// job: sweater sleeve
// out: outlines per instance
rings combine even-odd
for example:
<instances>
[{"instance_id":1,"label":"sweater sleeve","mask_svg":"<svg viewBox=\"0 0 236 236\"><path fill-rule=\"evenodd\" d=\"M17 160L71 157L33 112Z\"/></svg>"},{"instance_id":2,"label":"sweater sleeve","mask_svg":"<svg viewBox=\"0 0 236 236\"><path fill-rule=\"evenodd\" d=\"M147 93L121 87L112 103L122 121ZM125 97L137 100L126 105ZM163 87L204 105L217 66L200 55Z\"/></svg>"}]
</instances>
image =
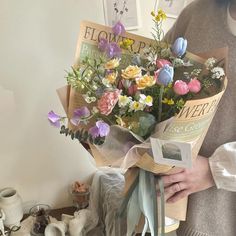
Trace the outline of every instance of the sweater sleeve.
<instances>
[{"instance_id":1,"label":"sweater sleeve","mask_svg":"<svg viewBox=\"0 0 236 236\"><path fill-rule=\"evenodd\" d=\"M184 37L185 33L186 30L191 19L192 14L195 9L194 5L195 3L193 2L186 7L184 9L179 16L172 27L166 34L164 38L164 40L171 44L173 44L176 38L180 37Z\"/></svg>"},{"instance_id":2,"label":"sweater sleeve","mask_svg":"<svg viewBox=\"0 0 236 236\"><path fill-rule=\"evenodd\" d=\"M236 142L230 142L232 143L227 143L223 145L216 149L212 156L209 158L209 162L213 177L217 187L218 188L230 191L236 191Z\"/></svg>"}]
</instances>

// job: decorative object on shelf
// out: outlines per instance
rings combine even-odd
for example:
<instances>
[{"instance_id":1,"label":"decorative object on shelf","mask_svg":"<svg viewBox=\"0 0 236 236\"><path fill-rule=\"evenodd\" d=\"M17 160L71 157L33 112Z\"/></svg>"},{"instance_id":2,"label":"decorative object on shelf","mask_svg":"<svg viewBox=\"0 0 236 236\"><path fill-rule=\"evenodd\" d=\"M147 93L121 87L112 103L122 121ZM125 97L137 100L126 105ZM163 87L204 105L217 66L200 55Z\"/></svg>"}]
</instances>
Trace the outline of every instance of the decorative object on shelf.
<instances>
[{"instance_id":1,"label":"decorative object on shelf","mask_svg":"<svg viewBox=\"0 0 236 236\"><path fill-rule=\"evenodd\" d=\"M0 211L0 231L1 235L5 236L5 231L3 221L6 219L5 214L1 208Z\"/></svg>"},{"instance_id":2,"label":"decorative object on shelf","mask_svg":"<svg viewBox=\"0 0 236 236\"><path fill-rule=\"evenodd\" d=\"M90 191L89 186L83 183L78 182L80 181L76 181L71 185L69 190L73 201L73 203L77 210L83 209L87 207L88 207L89 203Z\"/></svg>"},{"instance_id":3,"label":"decorative object on shelf","mask_svg":"<svg viewBox=\"0 0 236 236\"><path fill-rule=\"evenodd\" d=\"M35 236L43 236L45 231L45 229L50 222L49 211L50 213L51 208L49 205L43 204L38 204L30 209L29 213L33 218L33 226L32 224L31 234Z\"/></svg>"},{"instance_id":4,"label":"decorative object on shelf","mask_svg":"<svg viewBox=\"0 0 236 236\"><path fill-rule=\"evenodd\" d=\"M23 211L22 202L21 198L15 189L11 188L5 188L1 190L0 191L0 208L5 215L5 219L3 221L5 226L9 228L10 229L15 226L20 226L20 222L23 217Z\"/></svg>"},{"instance_id":5,"label":"decorative object on shelf","mask_svg":"<svg viewBox=\"0 0 236 236\"><path fill-rule=\"evenodd\" d=\"M67 227L66 223L65 223L62 221L58 221L53 223L48 224L45 230L45 236L65 236L68 227Z\"/></svg>"}]
</instances>

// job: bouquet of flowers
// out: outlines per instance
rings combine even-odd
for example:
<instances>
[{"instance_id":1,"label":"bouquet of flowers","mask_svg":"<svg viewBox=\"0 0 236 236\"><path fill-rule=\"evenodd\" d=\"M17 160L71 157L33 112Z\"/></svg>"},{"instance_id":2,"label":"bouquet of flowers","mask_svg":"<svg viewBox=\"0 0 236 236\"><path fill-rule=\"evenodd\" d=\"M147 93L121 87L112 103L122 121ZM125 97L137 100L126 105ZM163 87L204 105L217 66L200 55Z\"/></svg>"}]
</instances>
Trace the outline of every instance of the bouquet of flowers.
<instances>
[{"instance_id":1,"label":"bouquet of flowers","mask_svg":"<svg viewBox=\"0 0 236 236\"><path fill-rule=\"evenodd\" d=\"M216 57L203 58L187 52L187 40L183 38L177 38L173 45L169 45L163 38L162 23L167 15L160 9L157 13L152 12L154 27L152 40L126 33L124 27L121 22L117 22L112 28L86 22L85 27L81 27L81 31L77 51L77 60L75 64L66 76L68 87L58 92L64 106L67 116L63 117L51 111L47 114L49 121L55 126L60 128L60 133L90 145L95 158L101 160L108 165L118 166L127 170L135 165L139 170L129 185L123 208L129 207L128 218L132 216L134 205L137 217L128 223L128 234L132 234L141 213L145 216L147 229L149 227L152 235L157 235L157 204L154 175L174 170L173 166L182 166L187 167L191 165L191 160L196 157L215 112L226 85L226 80L224 68L224 61ZM174 157L173 150L166 154L169 158L164 157L159 160L160 152L164 156L166 150L159 145L169 143L179 146L182 156L179 160ZM180 220L184 220L186 208L183 214L170 216ZM139 196L144 204L138 208L136 204ZM164 224L163 217L166 213L162 212L162 227ZM160 179L161 192L163 192L163 187ZM185 162L180 162L181 158L185 158ZM162 206L164 197L162 193Z\"/></svg>"}]
</instances>

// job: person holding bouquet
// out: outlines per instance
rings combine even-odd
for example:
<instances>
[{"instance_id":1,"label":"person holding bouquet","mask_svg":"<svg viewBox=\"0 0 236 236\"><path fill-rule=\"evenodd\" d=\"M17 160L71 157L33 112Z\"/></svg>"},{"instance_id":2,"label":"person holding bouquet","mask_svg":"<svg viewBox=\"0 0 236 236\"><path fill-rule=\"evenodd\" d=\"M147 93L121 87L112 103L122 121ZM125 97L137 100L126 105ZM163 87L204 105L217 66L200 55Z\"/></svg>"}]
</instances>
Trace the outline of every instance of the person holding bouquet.
<instances>
[{"instance_id":1,"label":"person holding bouquet","mask_svg":"<svg viewBox=\"0 0 236 236\"><path fill-rule=\"evenodd\" d=\"M236 230L235 220L236 216L236 123L235 119L236 109L236 68L234 64L236 63L236 0L196 0L186 7L182 12L175 24L165 37L167 41L171 44L179 37L185 37L188 42L188 51L195 53L207 52L219 48L228 47L228 86L214 118L198 156L191 169L183 169L178 173L163 177L165 185L165 192L169 197L166 201L170 203L175 202L184 197L189 196L187 220L181 223L180 227L177 231L177 236L236 236Z\"/></svg>"}]
</instances>

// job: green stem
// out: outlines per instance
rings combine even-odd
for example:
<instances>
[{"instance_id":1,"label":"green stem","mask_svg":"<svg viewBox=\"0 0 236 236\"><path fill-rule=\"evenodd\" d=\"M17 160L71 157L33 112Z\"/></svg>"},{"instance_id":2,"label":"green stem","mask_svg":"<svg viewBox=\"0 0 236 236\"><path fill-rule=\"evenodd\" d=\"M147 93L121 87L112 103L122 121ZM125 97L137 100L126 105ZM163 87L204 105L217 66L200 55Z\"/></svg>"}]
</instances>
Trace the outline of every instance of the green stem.
<instances>
[{"instance_id":1,"label":"green stem","mask_svg":"<svg viewBox=\"0 0 236 236\"><path fill-rule=\"evenodd\" d=\"M162 110L162 104L164 89L164 85L161 85L159 96L159 100L158 113L158 122L161 122Z\"/></svg>"}]
</instances>

